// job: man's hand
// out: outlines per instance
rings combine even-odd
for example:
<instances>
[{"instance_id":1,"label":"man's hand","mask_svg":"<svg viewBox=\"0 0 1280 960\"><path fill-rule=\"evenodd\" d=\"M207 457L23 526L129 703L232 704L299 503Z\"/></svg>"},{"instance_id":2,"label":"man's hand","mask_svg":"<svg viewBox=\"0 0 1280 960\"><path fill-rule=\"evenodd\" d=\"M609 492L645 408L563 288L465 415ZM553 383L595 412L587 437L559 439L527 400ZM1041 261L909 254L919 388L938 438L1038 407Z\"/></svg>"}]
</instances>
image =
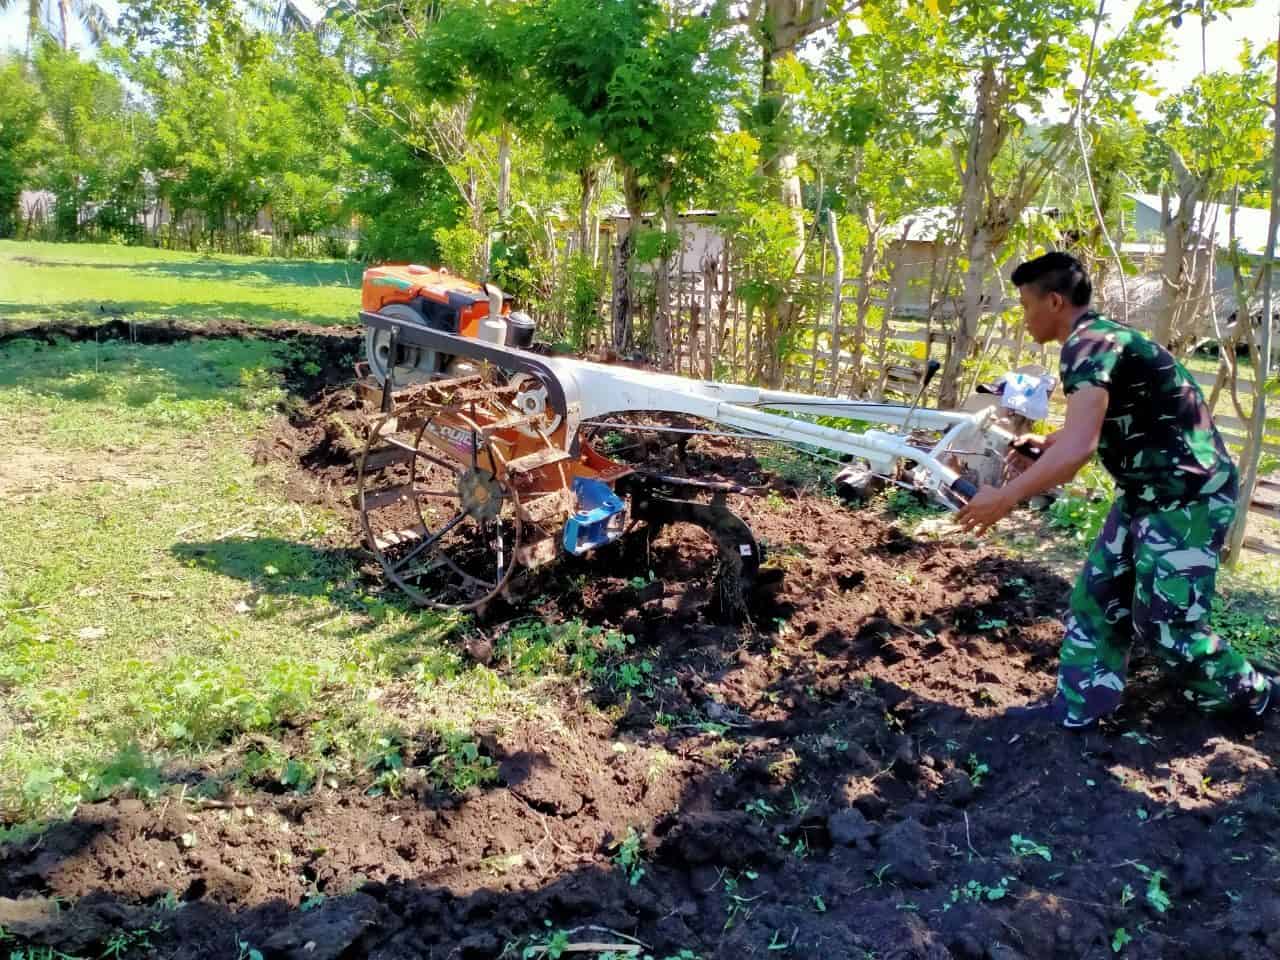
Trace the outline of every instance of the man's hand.
<instances>
[{"instance_id":1,"label":"man's hand","mask_svg":"<svg viewBox=\"0 0 1280 960\"><path fill-rule=\"evenodd\" d=\"M962 529L980 535L984 534L990 527L1009 514L1016 505L1017 501L1009 497L1002 488L983 485L965 507L957 513L956 522Z\"/></svg>"},{"instance_id":2,"label":"man's hand","mask_svg":"<svg viewBox=\"0 0 1280 960\"><path fill-rule=\"evenodd\" d=\"M1017 437L1010 445L1004 461L1008 466L1024 469L1041 456L1046 451L1052 447L1059 437L1059 430L1044 436L1033 434L1024 434Z\"/></svg>"}]
</instances>

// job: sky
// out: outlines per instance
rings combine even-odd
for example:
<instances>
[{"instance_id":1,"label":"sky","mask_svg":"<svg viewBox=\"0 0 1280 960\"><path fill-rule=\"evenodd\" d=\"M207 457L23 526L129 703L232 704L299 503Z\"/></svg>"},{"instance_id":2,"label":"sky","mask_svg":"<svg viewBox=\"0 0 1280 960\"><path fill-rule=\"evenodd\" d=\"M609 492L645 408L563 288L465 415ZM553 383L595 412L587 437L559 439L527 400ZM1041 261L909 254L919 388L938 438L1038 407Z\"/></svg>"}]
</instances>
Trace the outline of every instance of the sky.
<instances>
[{"instance_id":1,"label":"sky","mask_svg":"<svg viewBox=\"0 0 1280 960\"><path fill-rule=\"evenodd\" d=\"M1229 18L1213 22L1208 26L1206 49L1208 70L1232 69L1243 39L1249 38L1259 45L1276 38L1280 0L1257 0L1253 6L1233 12ZM1178 90L1201 69L1201 32L1198 18L1188 16L1175 35L1176 47L1173 58L1159 66L1157 77L1161 86L1169 90ZM18 0L0 15L0 50L24 47L26 42L26 0ZM1116 0L1109 5L1113 24L1119 25L1127 21L1140 0ZM82 28L77 23L72 30L72 44L88 48L88 41ZM119 11L119 0L101 0L102 5L112 17Z\"/></svg>"}]
</instances>

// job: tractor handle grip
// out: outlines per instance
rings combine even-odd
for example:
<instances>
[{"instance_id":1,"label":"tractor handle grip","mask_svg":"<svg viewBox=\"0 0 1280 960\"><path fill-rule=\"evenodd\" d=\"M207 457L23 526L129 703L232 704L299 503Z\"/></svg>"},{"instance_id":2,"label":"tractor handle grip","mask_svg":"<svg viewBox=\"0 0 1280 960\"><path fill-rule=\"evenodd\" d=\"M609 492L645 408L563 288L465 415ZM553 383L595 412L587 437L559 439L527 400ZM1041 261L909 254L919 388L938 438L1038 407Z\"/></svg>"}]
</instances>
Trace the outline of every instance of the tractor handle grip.
<instances>
[{"instance_id":1,"label":"tractor handle grip","mask_svg":"<svg viewBox=\"0 0 1280 960\"><path fill-rule=\"evenodd\" d=\"M1038 460L1044 451L1030 442L1025 440L1016 440L1009 445L1009 449L1033 461Z\"/></svg>"},{"instance_id":2,"label":"tractor handle grip","mask_svg":"<svg viewBox=\"0 0 1280 960\"><path fill-rule=\"evenodd\" d=\"M922 386L922 389L927 388L929 384L942 367L941 362L935 359L930 359L927 364Z\"/></svg>"},{"instance_id":3,"label":"tractor handle grip","mask_svg":"<svg viewBox=\"0 0 1280 960\"><path fill-rule=\"evenodd\" d=\"M978 486L961 476L951 483L950 490L967 503L978 493Z\"/></svg>"}]
</instances>

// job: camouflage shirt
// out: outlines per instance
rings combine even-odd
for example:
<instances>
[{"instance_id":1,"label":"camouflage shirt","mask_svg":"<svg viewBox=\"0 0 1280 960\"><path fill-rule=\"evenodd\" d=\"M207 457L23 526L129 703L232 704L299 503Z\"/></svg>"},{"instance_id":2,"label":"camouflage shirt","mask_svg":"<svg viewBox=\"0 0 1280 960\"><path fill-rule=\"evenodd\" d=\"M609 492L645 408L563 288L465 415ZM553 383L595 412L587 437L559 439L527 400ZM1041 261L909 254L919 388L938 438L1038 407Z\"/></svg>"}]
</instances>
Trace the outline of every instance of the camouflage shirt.
<instances>
[{"instance_id":1,"label":"camouflage shirt","mask_svg":"<svg viewBox=\"0 0 1280 960\"><path fill-rule=\"evenodd\" d=\"M1183 504L1208 496L1229 484L1236 471L1197 383L1167 350L1132 328L1091 310L1078 319L1061 350L1060 369L1064 391L1068 396L1083 386L1098 386L1108 391L1109 398L1098 450L1100 459L1130 503L1164 506Z\"/></svg>"}]
</instances>

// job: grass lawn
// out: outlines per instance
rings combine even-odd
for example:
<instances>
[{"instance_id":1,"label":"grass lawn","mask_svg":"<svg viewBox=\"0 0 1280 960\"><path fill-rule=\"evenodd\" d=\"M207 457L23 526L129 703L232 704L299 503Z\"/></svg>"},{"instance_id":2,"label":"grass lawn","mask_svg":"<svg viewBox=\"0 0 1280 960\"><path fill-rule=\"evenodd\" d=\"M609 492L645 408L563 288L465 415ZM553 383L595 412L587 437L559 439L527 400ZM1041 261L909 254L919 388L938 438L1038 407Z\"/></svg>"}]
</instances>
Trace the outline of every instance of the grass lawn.
<instances>
[{"instance_id":1,"label":"grass lawn","mask_svg":"<svg viewBox=\"0 0 1280 960\"><path fill-rule=\"evenodd\" d=\"M348 324L356 321L362 265L356 262L275 259L225 255L210 255L127 246L0 241L0 328L52 321L84 321L122 314L137 320L172 319L195 321L226 319L255 323L286 321L298 323Z\"/></svg>"},{"instance_id":2,"label":"grass lawn","mask_svg":"<svg viewBox=\"0 0 1280 960\"><path fill-rule=\"evenodd\" d=\"M349 549L355 538L333 513L287 501L274 468L253 466L249 442L285 398L281 369L290 348L264 341L218 340L145 347L118 341L43 345L17 340L0 348L0 493L6 505L0 513L0 822L63 814L79 802L127 785L147 795L175 776L194 788L225 789L215 772L304 787L320 778L371 783L388 772L381 761L404 743L420 751L442 743L441 777L464 783L485 773L466 749L473 717L520 716L539 709L526 690L463 658L456 634L461 622L411 608L364 582Z\"/></svg>"}]
</instances>

